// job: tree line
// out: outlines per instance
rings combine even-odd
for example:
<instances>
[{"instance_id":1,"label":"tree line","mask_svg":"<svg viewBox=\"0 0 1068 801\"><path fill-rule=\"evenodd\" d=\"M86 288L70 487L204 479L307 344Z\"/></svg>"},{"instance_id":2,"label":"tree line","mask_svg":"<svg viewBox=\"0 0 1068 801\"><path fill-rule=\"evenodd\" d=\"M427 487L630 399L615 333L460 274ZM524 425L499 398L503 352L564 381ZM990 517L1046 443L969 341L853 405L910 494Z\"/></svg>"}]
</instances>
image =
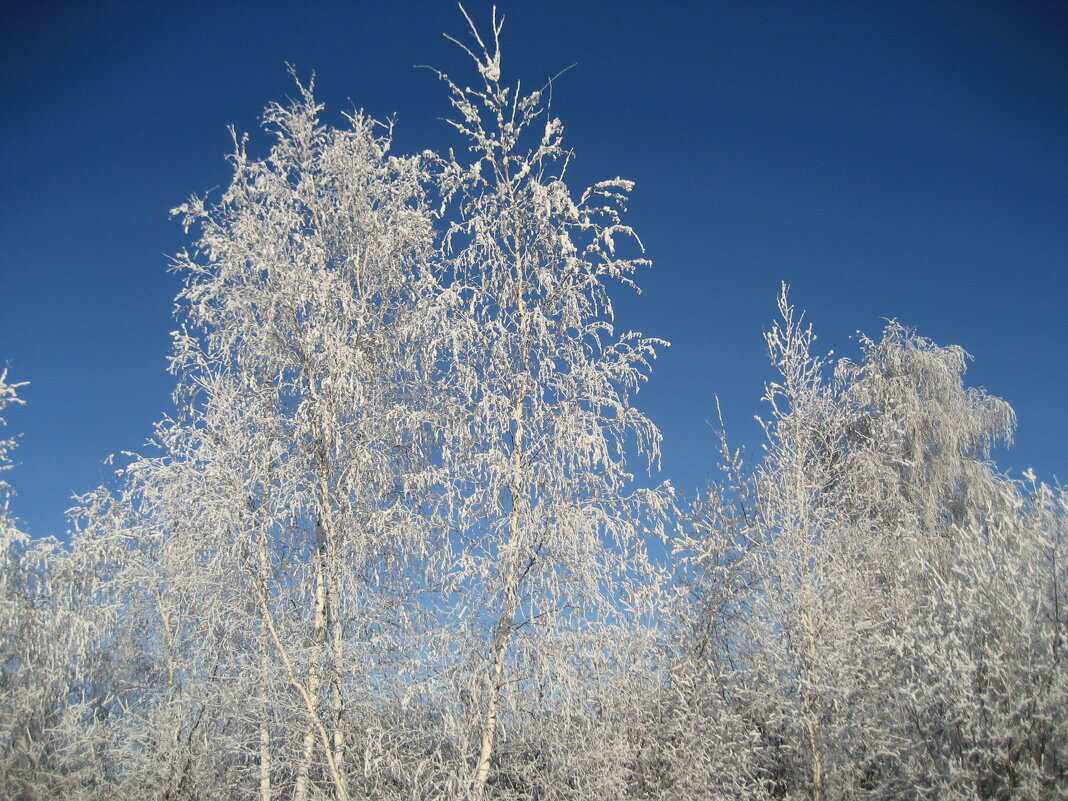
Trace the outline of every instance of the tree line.
<instances>
[{"instance_id":1,"label":"tree line","mask_svg":"<svg viewBox=\"0 0 1068 801\"><path fill-rule=\"evenodd\" d=\"M660 431L632 402L663 341L617 328L610 291L648 263L623 211L632 184L616 177L575 194L565 181L569 154L544 95L502 82L498 20L463 46L479 71L474 90L438 72L452 104L461 152L394 155L389 128L356 111L341 128L323 123L311 83L263 115L273 143L260 159L235 135L231 183L215 201L195 196L174 211L197 240L172 263L183 277L170 365L176 378L175 413L156 424L149 453L131 456L107 485L77 498L70 546L22 534L0 482L0 799L663 799L1054 799L1068 794L1066 490L998 472L989 452L1011 438L1016 418L1008 404L963 382L968 355L891 321L877 339L861 338L859 361L822 356L784 285L766 345L778 378L765 387L764 449L752 465L721 436L720 479L695 498L635 478L659 460ZM0 378L0 412L22 402L6 372ZM11 439L0 442L0 465L10 467Z\"/></svg>"}]
</instances>

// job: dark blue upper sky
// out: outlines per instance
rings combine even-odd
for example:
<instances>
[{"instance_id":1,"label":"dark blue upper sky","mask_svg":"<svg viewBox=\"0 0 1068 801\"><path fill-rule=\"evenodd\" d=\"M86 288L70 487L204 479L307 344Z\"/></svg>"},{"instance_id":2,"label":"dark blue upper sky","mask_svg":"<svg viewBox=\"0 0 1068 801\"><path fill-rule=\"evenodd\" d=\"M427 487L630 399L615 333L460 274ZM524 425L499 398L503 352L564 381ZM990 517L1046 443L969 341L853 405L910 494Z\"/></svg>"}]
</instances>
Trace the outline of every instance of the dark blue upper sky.
<instances>
[{"instance_id":1,"label":"dark blue upper sky","mask_svg":"<svg viewBox=\"0 0 1068 801\"><path fill-rule=\"evenodd\" d=\"M714 475L713 395L718 392L733 440L754 444L762 383L770 377L761 334L773 317L778 282L786 280L820 336L819 346L855 356L854 331L878 335L884 317L896 317L941 344L962 344L975 358L967 380L1009 401L1020 416L1016 447L998 461L1015 474L1032 465L1043 478L1066 477L1068 371L1064 317L1068 286L1068 5L1019 2L841 2L564 3L504 1L503 73L531 88L577 62L555 85L553 104L577 156L569 173L575 185L618 175L637 181L630 217L656 265L639 278L645 294L619 293L619 325L671 340L638 402L664 431L664 474L688 491ZM228 183L229 124L265 143L258 126L263 105L294 93L284 63L315 73L329 122L355 105L382 119L396 114L395 149L404 152L461 144L440 120L449 113L443 86L417 63L444 68L463 84L473 75L464 55L440 34L464 35L465 24L453 2L261 2L23 4L3 16L0 229L0 361L24 387L26 406L8 410L9 431L24 432L10 480L18 493L12 509L32 535L63 534L69 497L107 479L107 454L139 449L169 405L173 378L164 372L178 278L166 272L169 257L190 242L167 212L187 197ZM488 25L489 3L469 1L475 21Z\"/></svg>"}]
</instances>

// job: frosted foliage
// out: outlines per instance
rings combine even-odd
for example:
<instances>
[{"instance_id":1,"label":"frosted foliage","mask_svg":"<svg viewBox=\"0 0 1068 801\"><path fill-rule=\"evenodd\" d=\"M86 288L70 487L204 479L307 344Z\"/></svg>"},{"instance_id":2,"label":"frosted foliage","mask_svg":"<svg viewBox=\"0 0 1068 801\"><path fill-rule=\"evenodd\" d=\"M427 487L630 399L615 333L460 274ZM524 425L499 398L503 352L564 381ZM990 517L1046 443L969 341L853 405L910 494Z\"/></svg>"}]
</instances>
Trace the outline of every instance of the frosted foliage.
<instances>
[{"instance_id":1,"label":"frosted foliage","mask_svg":"<svg viewBox=\"0 0 1068 801\"><path fill-rule=\"evenodd\" d=\"M886 524L899 527L924 540L922 546L934 560L947 560L954 546L953 530L981 524L984 517L995 512L1002 501L1001 484L986 462L991 446L999 442L1010 443L1016 417L1009 405L979 389L964 387L962 380L968 356L960 347L942 348L891 321L879 343L861 337L865 358L859 366L844 360L838 366L837 379L848 386L848 402L858 407L848 436L854 442L851 474L869 485L865 491L882 496L872 501L891 517Z\"/></svg>"},{"instance_id":2,"label":"frosted foliage","mask_svg":"<svg viewBox=\"0 0 1068 801\"><path fill-rule=\"evenodd\" d=\"M1068 509L1068 496L1063 489L1032 483L1004 487L1006 510L962 531L950 570L928 570L930 591L916 616L916 624L899 635L900 651L913 670L897 677L895 701L911 728L908 744L900 750L902 783L939 798L1062 798L1068 782L1068 733L1062 712L1068 705L1068 687L1064 635L1068 626L1065 513Z\"/></svg>"},{"instance_id":3,"label":"frosted foliage","mask_svg":"<svg viewBox=\"0 0 1068 801\"><path fill-rule=\"evenodd\" d=\"M768 438L762 462L750 470L724 445L724 481L695 508L689 532L676 541L687 589L680 621L690 641L677 675L681 721L690 727L716 726L718 734L699 746L705 760L746 779L737 796L795 795L813 798L1039 798L1064 788L1064 727L1048 715L1066 700L1063 676L1064 495L1043 485L1026 488L994 472L986 458L992 445L1011 436L1015 417L1006 403L962 384L966 355L959 347L941 348L892 321L878 341L860 337L864 360L831 365L812 353L814 336L787 300L784 287L779 321L767 335L770 357L780 376L764 393L773 413L764 423ZM703 682L711 694L697 703L681 691Z\"/></svg>"},{"instance_id":4,"label":"frosted foliage","mask_svg":"<svg viewBox=\"0 0 1068 801\"><path fill-rule=\"evenodd\" d=\"M89 788L101 783L106 769L96 750L100 730L94 719L100 697L93 698L95 687L105 687L105 674L93 645L107 615L106 609L85 604L87 586L98 579L76 555L63 550L54 538L32 539L20 530L8 507L8 485L0 483L5 505L0 510L0 778L0 797L35 799L67 797L91 798ZM0 373L0 412L22 403L17 391L24 385L8 382L6 370ZM9 467L14 438L0 442L0 466Z\"/></svg>"},{"instance_id":5,"label":"frosted foliage","mask_svg":"<svg viewBox=\"0 0 1068 801\"><path fill-rule=\"evenodd\" d=\"M16 697L11 685L18 681L22 663L26 660L19 642L28 624L26 612L27 600L24 589L22 557L29 539L19 528L9 512L10 488L7 482L0 481L0 605L0 669L4 680L0 697L0 753L7 755L0 765L11 772L20 746L19 716L24 710L24 702ZM18 386L8 381L7 369L0 373L0 412L4 412L9 406L23 402L18 397ZM0 470L8 470L11 466L11 452L15 445L14 437L0 440ZM6 420L0 416L0 425L6 425Z\"/></svg>"},{"instance_id":6,"label":"frosted foliage","mask_svg":"<svg viewBox=\"0 0 1068 801\"><path fill-rule=\"evenodd\" d=\"M752 463L720 433L720 480L689 502L650 477L660 458L660 433L634 402L664 342L616 326L613 298L649 263L624 211L633 185L619 177L572 192L562 123L551 114L552 83L533 93L507 82L496 11L489 31L454 39L474 62L474 89L441 73L460 146L446 154L394 155L390 128L357 111L330 125L309 84L263 114L268 144L235 135L227 188L174 210L195 241L171 265L182 277L170 365L176 378L175 411L157 424L143 454L124 454L111 482L75 499L70 546L24 534L11 510L13 491L0 479L0 801L197 801L201 799L433 801L1040 800L1068 797L1068 570L1068 492L1025 473L1023 481L998 473L990 452L1011 439L1016 418L1007 403L964 383L969 356L891 320L877 339L859 335L857 361L820 355L814 333L783 290L765 343L775 378L764 387L763 446ZM22 400L6 372L0 372L0 423ZM15 437L0 438L0 472L10 467Z\"/></svg>"},{"instance_id":7,"label":"frosted foliage","mask_svg":"<svg viewBox=\"0 0 1068 801\"><path fill-rule=\"evenodd\" d=\"M7 378L8 370L0 371L0 414L9 406L23 403L17 393L18 388L24 385L10 383ZM12 467L10 454L16 445L15 438L0 439L0 471L6 471ZM5 514L8 507L8 500L9 486L5 481L0 481L0 499L3 503L3 507ZM0 426L6 425L6 420L0 416Z\"/></svg>"}]
</instances>

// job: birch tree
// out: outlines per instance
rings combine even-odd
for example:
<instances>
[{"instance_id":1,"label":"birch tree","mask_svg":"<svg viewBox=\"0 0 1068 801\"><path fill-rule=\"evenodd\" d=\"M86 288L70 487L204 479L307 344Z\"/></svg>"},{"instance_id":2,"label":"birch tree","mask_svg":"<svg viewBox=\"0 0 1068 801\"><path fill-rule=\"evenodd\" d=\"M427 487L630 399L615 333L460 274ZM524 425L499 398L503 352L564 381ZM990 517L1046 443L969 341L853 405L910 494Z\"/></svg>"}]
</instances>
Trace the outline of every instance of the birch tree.
<instances>
[{"instance_id":1,"label":"birch tree","mask_svg":"<svg viewBox=\"0 0 1068 801\"><path fill-rule=\"evenodd\" d=\"M1062 797L1068 790L1068 732L1062 712L1068 700L1064 657L1065 607L1065 492L1036 482L1031 474L1028 483L1003 482L1004 503L998 514L988 516L982 525L961 527L949 563L922 562L927 589L912 627L900 636L901 650L909 667L892 684L896 704L906 720L897 753L902 786L947 799L1022 799Z\"/></svg>"},{"instance_id":2,"label":"birch tree","mask_svg":"<svg viewBox=\"0 0 1068 801\"><path fill-rule=\"evenodd\" d=\"M0 478L0 698L4 702L0 708L0 752L3 756L3 773L16 782L25 782L31 767L25 763L36 761L33 755L25 753L33 748L34 735L31 730L39 725L38 716L30 711L28 693L33 680L26 681L35 666L30 640L36 620L33 611L33 561L26 552L31 539L20 530L10 511L11 489L7 482ZM17 392L22 385L9 382L6 368L0 374L0 414L9 407L23 403ZM0 471L7 471L13 466L10 455L16 444L14 437L0 439ZM6 420L0 416L0 425L6 425Z\"/></svg>"},{"instance_id":3,"label":"birch tree","mask_svg":"<svg viewBox=\"0 0 1068 801\"><path fill-rule=\"evenodd\" d=\"M802 744L795 741L796 754L806 766L808 792L814 801L824 798L829 757L824 724L831 676L844 674L832 641L844 598L834 591L841 575L844 542L834 536L834 506L828 502L828 491L836 482L844 419L824 378L825 362L811 351L814 336L788 302L785 285L779 299L780 320L766 336L769 355L781 379L767 385L764 398L771 408L771 418L763 423L768 439L766 458L757 469L755 483L760 503L754 510L756 531L749 532L765 545L752 550L753 570L760 576L762 593L756 598L755 624L762 630L761 644L753 654L756 662L773 683L780 676L788 681L781 691L792 703L769 722L785 734L799 724Z\"/></svg>"},{"instance_id":4,"label":"birch tree","mask_svg":"<svg viewBox=\"0 0 1068 801\"><path fill-rule=\"evenodd\" d=\"M836 380L853 419L847 432L849 467L842 471L847 484L840 493L866 499L866 504L856 503L857 514L878 515L888 570L878 583L892 596L894 586L907 586L912 582L901 563L900 555L918 553L936 566L953 562L958 533L1004 511L1006 481L989 463L990 449L998 444L1011 445L1016 416L1008 404L979 388L965 387L963 379L969 355L959 346L941 347L892 320L878 341L860 335L863 360L856 364L844 358L836 367Z\"/></svg>"},{"instance_id":5,"label":"birch tree","mask_svg":"<svg viewBox=\"0 0 1068 801\"><path fill-rule=\"evenodd\" d=\"M90 563L64 549L54 537L32 538L21 531L10 509L11 487L0 479L0 774L3 778L2 796L32 800L77 795L94 799L92 788L105 785L109 739L105 721L109 713L109 657L96 646L109 616L106 607L93 605L92 588L98 577ZM0 414L9 406L22 404L17 392L24 384L9 383L6 370L0 372ZM15 438L0 439L0 472L10 468Z\"/></svg>"},{"instance_id":6,"label":"birch tree","mask_svg":"<svg viewBox=\"0 0 1068 801\"><path fill-rule=\"evenodd\" d=\"M426 552L425 527L417 490L427 421L420 346L433 322L434 277L430 270L432 231L424 196L425 169L420 159L389 156L389 132L358 112L350 115L347 130L324 126L310 86L300 86L297 101L268 107L264 123L276 140L266 159L251 158L244 139L235 142L233 181L215 205L196 197L176 210L187 226L201 229L196 250L179 255L174 266L187 277L177 303L184 326L176 335L172 366L181 379L176 395L182 415L156 428L163 455L136 460L127 470L129 502L144 538L158 538L161 561L149 580L171 694L175 675L226 674L230 689L258 699L246 755L258 764L256 783L262 801L277 793L277 781L292 781L293 798L304 799L324 773L339 800L349 797L347 761L354 723L371 706L374 652L404 618L413 588L397 584L402 556ZM185 636L202 669L173 669L170 661Z\"/></svg>"},{"instance_id":7,"label":"birch tree","mask_svg":"<svg viewBox=\"0 0 1068 801\"><path fill-rule=\"evenodd\" d=\"M658 459L660 435L655 426L633 406L632 397L662 341L615 329L609 282L631 286L634 272L646 264L635 236L620 216L632 183L618 178L598 183L574 197L564 179L569 156L562 144L562 123L551 116L543 91L528 93L502 82L499 21L495 17L488 45L471 23L472 47L462 45L477 66L480 79L476 89L464 88L441 73L457 116L450 123L464 138L472 160L450 157L442 167L443 190L457 210L446 239L452 273L447 293L455 327L444 380L460 411L448 436L456 555L451 587L463 596L457 611L482 641L472 657L475 762L466 792L473 798L484 798L493 779L501 734L525 692L541 699L542 710L569 702L571 688L592 691L611 627L638 598L640 580L645 579L644 535L668 500L667 490L633 490L627 455Z\"/></svg>"},{"instance_id":8,"label":"birch tree","mask_svg":"<svg viewBox=\"0 0 1068 801\"><path fill-rule=\"evenodd\" d=\"M968 355L959 346L941 347L892 320L878 341L861 336L862 362L840 361L835 370L841 401L849 416L840 481L834 492L839 498L838 526L858 533L864 546L857 559L860 586L867 588L865 605L854 624L853 647L866 655L855 673L863 679L845 716L854 735L843 743L847 750L852 793L864 788L873 798L901 792L915 784L887 754L900 752L910 737L910 723L899 716L903 704L887 690L908 685L917 665L903 671L902 654L916 635L932 642L942 636L930 627L929 611L942 583L966 550L973 559L975 531L1000 530L1018 518L1017 490L989 461L990 449L1000 442L1010 443L1016 417L1007 403L963 382Z\"/></svg>"}]
</instances>

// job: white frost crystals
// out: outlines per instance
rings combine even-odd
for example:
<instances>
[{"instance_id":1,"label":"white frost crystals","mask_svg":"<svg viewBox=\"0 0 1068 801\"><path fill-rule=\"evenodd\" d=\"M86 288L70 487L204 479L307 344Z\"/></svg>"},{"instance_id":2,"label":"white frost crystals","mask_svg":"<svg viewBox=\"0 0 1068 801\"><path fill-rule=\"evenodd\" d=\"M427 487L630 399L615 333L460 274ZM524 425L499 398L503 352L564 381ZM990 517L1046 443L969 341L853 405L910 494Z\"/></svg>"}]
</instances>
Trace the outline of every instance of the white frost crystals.
<instances>
[{"instance_id":1,"label":"white frost crystals","mask_svg":"<svg viewBox=\"0 0 1068 801\"><path fill-rule=\"evenodd\" d=\"M146 454L130 456L112 483L77 499L71 548L20 533L0 483L0 799L346 801L642 801L976 799L1027 801L1068 795L1068 651L1068 492L1003 476L990 461L991 447L1010 438L1015 417L1006 403L964 383L967 355L891 322L877 339L861 338L857 363L818 355L813 334L784 292L765 344L777 378L765 387L764 451L752 467L721 441L722 480L690 504L642 473L659 465L661 433L633 402L664 342L616 326L613 289L629 290L647 259L623 212L633 184L617 176L576 193L566 183L570 154L544 94L501 83L500 24L494 17L492 43L472 28L475 90L440 75L451 99L455 152L395 155L390 130L358 112L331 126L308 84L264 114L269 148L235 136L231 181L221 194L190 200L175 210L196 240L172 265L183 276L172 353L176 411L158 423ZM0 372L0 413L18 401L16 387ZM14 441L1 439L0 469Z\"/></svg>"}]
</instances>

